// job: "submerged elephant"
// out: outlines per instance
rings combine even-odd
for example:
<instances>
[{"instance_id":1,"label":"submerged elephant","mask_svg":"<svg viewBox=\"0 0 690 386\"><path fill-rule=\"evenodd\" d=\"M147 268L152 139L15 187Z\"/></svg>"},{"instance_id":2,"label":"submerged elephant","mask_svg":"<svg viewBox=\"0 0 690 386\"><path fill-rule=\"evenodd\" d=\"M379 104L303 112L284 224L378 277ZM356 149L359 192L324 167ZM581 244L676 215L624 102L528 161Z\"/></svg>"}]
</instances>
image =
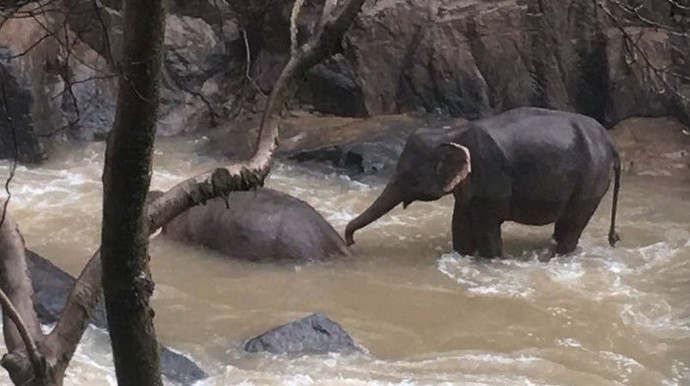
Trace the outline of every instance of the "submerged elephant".
<instances>
[{"instance_id":1,"label":"submerged elephant","mask_svg":"<svg viewBox=\"0 0 690 386\"><path fill-rule=\"evenodd\" d=\"M579 114L536 108L517 108L492 117L471 122L454 129L418 129L408 139L397 163L395 173L383 191L370 207L346 226L345 237L348 245L354 244L353 233L376 220L401 203L406 207L415 200L433 201L453 192L455 201L452 223L453 248L461 254L478 254L483 257L502 256L501 223L508 220L531 225L555 223L554 238L556 245L552 253L565 254L575 249L582 232L608 189L613 168L615 175L609 242L613 247L619 238L615 231L615 219L620 181L620 163L619 156L605 129L596 120Z\"/></svg>"},{"instance_id":2,"label":"submerged elephant","mask_svg":"<svg viewBox=\"0 0 690 386\"><path fill-rule=\"evenodd\" d=\"M320 261L339 256L349 256L350 252L339 234L315 209L305 202L286 194L267 188L260 188L256 190L232 192L227 199L217 198L210 200L205 204L193 207L176 217L162 228L161 236L167 238L195 245L203 246L238 259L254 261ZM150 193L150 200L163 193L154 191Z\"/></svg>"}]
</instances>

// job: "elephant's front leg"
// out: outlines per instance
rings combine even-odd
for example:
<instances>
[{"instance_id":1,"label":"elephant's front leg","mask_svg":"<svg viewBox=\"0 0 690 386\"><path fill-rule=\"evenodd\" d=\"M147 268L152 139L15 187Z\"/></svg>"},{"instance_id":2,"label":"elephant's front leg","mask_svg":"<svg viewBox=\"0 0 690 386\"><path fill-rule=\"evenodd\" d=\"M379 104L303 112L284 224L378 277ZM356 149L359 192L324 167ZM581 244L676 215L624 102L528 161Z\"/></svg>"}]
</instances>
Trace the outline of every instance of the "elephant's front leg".
<instances>
[{"instance_id":1,"label":"elephant's front leg","mask_svg":"<svg viewBox=\"0 0 690 386\"><path fill-rule=\"evenodd\" d=\"M501 226L503 218L502 214L503 210L502 205L492 200L474 198L471 204L471 217L474 240L477 246L479 256L485 258L502 257L502 249Z\"/></svg>"},{"instance_id":2,"label":"elephant's front leg","mask_svg":"<svg viewBox=\"0 0 690 386\"><path fill-rule=\"evenodd\" d=\"M461 255L472 255L476 249L476 245L474 238L470 213L468 204L461 201L456 198L452 221L452 231L453 249Z\"/></svg>"}]
</instances>

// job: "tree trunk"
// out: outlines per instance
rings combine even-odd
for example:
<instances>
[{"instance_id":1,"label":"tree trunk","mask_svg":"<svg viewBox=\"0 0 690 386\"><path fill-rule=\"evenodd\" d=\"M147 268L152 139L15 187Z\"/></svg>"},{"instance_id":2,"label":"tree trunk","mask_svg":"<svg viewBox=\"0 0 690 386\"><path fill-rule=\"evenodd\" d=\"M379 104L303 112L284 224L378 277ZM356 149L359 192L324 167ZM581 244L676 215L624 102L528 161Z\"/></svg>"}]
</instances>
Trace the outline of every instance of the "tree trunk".
<instances>
[{"instance_id":1,"label":"tree trunk","mask_svg":"<svg viewBox=\"0 0 690 386\"><path fill-rule=\"evenodd\" d=\"M142 1L125 0L125 16L123 61L120 70L118 101L114 126L108 138L103 178L104 192L101 254L103 270L102 279L117 378L119 385L162 385L157 341L152 319L153 312L149 305L149 299L153 291L153 285L148 266L148 222L146 218L146 198L150 182L152 153L157 119L165 17L163 0Z\"/></svg>"}]
</instances>

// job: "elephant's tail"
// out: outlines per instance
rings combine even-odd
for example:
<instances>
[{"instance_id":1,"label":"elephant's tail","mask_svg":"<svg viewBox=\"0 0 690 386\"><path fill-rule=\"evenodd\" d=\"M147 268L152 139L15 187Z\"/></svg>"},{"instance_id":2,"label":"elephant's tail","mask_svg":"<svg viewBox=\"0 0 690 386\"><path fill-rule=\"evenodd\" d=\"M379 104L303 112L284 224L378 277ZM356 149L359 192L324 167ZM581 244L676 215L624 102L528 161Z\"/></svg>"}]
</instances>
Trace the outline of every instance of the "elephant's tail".
<instances>
[{"instance_id":1,"label":"elephant's tail","mask_svg":"<svg viewBox=\"0 0 690 386\"><path fill-rule=\"evenodd\" d=\"M614 156L614 162L613 167L615 174L612 207L611 219L610 228L608 236L608 240L610 245L614 247L616 243L620 240L620 236L615 230L615 224L619 191L620 186L621 164L620 157L617 151L614 148L613 152Z\"/></svg>"}]
</instances>

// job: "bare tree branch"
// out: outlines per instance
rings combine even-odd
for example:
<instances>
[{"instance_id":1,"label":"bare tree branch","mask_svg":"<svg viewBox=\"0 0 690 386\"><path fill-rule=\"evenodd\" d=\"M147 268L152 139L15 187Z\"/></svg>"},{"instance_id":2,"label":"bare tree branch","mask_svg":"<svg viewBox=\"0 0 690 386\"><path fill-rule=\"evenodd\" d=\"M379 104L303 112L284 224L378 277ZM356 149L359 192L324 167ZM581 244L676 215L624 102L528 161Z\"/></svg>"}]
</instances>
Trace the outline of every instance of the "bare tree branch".
<instances>
[{"instance_id":1,"label":"bare tree branch","mask_svg":"<svg viewBox=\"0 0 690 386\"><path fill-rule=\"evenodd\" d=\"M40 354L32 336L18 311L13 305L11 301L4 291L0 287L0 303L2 306L3 313L7 315L17 329L25 346L27 347L28 355L34 370L34 372L42 372L45 365L44 361L44 357ZM35 376L40 378L40 375Z\"/></svg>"},{"instance_id":2,"label":"bare tree branch","mask_svg":"<svg viewBox=\"0 0 690 386\"><path fill-rule=\"evenodd\" d=\"M297 49L298 45L298 32L297 21L302 7L304 3L304 0L295 0L291 13L290 22L291 53L291 55L294 55Z\"/></svg>"},{"instance_id":3,"label":"bare tree branch","mask_svg":"<svg viewBox=\"0 0 690 386\"><path fill-rule=\"evenodd\" d=\"M4 336L8 349L8 354L4 356L0 362L9 371L14 383L21 384L29 380L45 380L48 375L46 359L44 355L40 353L36 343L44 338L33 305L33 291L27 269L24 243L15 222L7 215L5 223L0 227L0 285L2 296L7 298L2 299Z\"/></svg>"},{"instance_id":4,"label":"bare tree branch","mask_svg":"<svg viewBox=\"0 0 690 386\"><path fill-rule=\"evenodd\" d=\"M245 69L245 77L249 83L253 86L258 93L264 97L265 95L251 75L251 68L252 64L251 55L251 51L246 29L242 29L241 32L243 39L245 47L246 62Z\"/></svg>"}]
</instances>

